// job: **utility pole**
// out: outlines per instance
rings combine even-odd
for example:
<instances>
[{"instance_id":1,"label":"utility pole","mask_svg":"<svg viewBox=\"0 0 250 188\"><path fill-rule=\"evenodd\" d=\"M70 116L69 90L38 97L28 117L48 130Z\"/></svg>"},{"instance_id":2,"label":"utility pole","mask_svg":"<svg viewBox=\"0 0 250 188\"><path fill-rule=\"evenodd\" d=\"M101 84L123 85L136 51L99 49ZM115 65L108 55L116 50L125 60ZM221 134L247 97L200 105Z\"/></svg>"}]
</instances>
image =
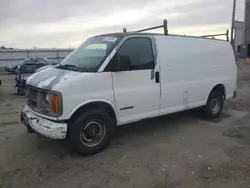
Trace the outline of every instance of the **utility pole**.
<instances>
[{"instance_id":1,"label":"utility pole","mask_svg":"<svg viewBox=\"0 0 250 188\"><path fill-rule=\"evenodd\" d=\"M245 0L245 4L244 15L244 19L243 23L244 21L244 26L243 39L244 44L245 44L245 40L246 28L246 23L247 9L247 0Z\"/></svg>"},{"instance_id":2,"label":"utility pole","mask_svg":"<svg viewBox=\"0 0 250 188\"><path fill-rule=\"evenodd\" d=\"M233 0L233 9L232 16L231 31L231 43L234 50L235 50L234 43L234 29L235 19L236 5L236 0Z\"/></svg>"}]
</instances>

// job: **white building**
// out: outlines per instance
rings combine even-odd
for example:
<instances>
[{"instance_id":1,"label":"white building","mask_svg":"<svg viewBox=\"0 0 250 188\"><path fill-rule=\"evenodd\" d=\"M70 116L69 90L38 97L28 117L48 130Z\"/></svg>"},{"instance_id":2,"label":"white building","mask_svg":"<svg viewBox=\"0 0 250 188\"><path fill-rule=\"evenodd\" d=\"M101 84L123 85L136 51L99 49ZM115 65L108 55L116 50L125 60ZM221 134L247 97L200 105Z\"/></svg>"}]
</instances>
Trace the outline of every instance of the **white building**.
<instances>
[{"instance_id":1,"label":"white building","mask_svg":"<svg viewBox=\"0 0 250 188\"><path fill-rule=\"evenodd\" d=\"M244 22L239 21L235 21L234 26L235 29L234 38L235 52L239 52L240 51L240 47L243 43L244 45Z\"/></svg>"},{"instance_id":2,"label":"white building","mask_svg":"<svg viewBox=\"0 0 250 188\"><path fill-rule=\"evenodd\" d=\"M250 57L250 0L245 0L245 15L244 22L239 21L235 21L234 28L235 28L234 39L235 48L235 52L240 52L240 53L244 58L247 54L248 57Z\"/></svg>"}]
</instances>

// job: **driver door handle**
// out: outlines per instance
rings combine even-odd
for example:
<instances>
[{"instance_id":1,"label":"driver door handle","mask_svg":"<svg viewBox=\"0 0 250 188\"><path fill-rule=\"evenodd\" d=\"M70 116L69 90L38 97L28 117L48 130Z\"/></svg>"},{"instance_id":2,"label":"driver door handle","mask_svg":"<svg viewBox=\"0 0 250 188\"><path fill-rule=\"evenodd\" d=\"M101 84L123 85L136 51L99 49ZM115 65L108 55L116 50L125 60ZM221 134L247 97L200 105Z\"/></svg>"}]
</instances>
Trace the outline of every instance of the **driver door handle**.
<instances>
[{"instance_id":1,"label":"driver door handle","mask_svg":"<svg viewBox=\"0 0 250 188\"><path fill-rule=\"evenodd\" d=\"M155 73L155 81L156 83L160 83L160 74L157 70Z\"/></svg>"}]
</instances>

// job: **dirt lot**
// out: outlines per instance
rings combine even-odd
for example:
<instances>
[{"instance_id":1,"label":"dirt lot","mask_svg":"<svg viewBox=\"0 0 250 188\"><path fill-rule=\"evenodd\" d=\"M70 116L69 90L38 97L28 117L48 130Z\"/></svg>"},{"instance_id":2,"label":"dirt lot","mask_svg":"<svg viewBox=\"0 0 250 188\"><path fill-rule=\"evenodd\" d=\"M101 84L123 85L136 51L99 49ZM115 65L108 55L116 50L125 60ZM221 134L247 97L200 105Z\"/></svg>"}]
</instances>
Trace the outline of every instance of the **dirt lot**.
<instances>
[{"instance_id":1,"label":"dirt lot","mask_svg":"<svg viewBox=\"0 0 250 188\"><path fill-rule=\"evenodd\" d=\"M146 188L223 188L245 188L250 187L250 67L239 61L239 70L238 97L227 102L223 115L220 119L209 121L202 120L195 111L180 113L125 126L117 129L117 135L109 148L97 155L86 157L80 156L71 150L67 142L47 139L33 134L28 134L19 120L19 112L26 98L15 95L13 88L13 75L0 75L4 86L0 90L0 188L23 188L34 187L39 188L43 187L50 188L58 187L63 188L118 188L129 188L133 187Z\"/></svg>"}]
</instances>

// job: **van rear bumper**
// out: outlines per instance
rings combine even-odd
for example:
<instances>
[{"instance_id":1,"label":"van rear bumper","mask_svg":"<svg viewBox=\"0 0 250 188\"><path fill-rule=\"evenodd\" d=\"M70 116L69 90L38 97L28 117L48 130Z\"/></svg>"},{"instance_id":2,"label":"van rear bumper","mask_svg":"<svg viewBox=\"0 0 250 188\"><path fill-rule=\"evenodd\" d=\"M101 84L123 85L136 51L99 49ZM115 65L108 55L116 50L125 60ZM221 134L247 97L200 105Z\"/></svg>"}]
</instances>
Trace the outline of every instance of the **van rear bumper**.
<instances>
[{"instance_id":1,"label":"van rear bumper","mask_svg":"<svg viewBox=\"0 0 250 188\"><path fill-rule=\"evenodd\" d=\"M25 105L21 112L21 120L28 130L29 133L35 132L49 138L56 139L64 139L66 138L67 130L67 125L66 123L62 123L54 122L38 116L33 113L29 108L27 105Z\"/></svg>"}]
</instances>

